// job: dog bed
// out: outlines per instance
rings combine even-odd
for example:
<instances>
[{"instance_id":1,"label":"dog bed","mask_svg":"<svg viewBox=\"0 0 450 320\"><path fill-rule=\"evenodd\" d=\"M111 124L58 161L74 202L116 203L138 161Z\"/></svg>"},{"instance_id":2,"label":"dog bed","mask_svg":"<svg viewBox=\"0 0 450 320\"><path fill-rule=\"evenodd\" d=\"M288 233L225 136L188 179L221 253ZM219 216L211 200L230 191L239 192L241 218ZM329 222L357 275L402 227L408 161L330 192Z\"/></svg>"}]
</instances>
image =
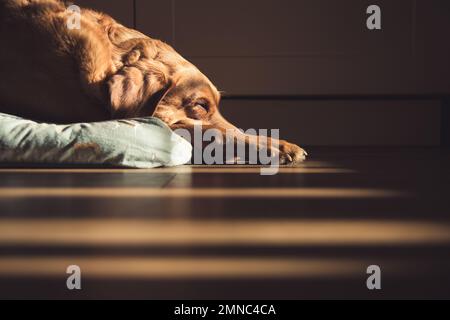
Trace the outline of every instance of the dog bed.
<instances>
[{"instance_id":1,"label":"dog bed","mask_svg":"<svg viewBox=\"0 0 450 320\"><path fill-rule=\"evenodd\" d=\"M66 125L60 125L40 123L0 113L0 165L6 166L25 165L70 165L105 166L136 168L149 168L181 165L190 161L192 153L192 146L185 140L176 134L164 123L160 120L155 118L146 118Z\"/></svg>"}]
</instances>

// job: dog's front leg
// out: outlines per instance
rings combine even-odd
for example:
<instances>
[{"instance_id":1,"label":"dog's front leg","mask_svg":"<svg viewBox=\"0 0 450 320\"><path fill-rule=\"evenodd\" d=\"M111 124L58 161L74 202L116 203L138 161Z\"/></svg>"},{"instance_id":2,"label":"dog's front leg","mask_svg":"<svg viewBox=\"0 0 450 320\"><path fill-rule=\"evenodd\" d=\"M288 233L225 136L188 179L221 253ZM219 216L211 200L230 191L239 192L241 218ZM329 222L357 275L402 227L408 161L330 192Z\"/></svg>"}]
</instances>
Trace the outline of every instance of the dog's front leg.
<instances>
[{"instance_id":1,"label":"dog's front leg","mask_svg":"<svg viewBox=\"0 0 450 320\"><path fill-rule=\"evenodd\" d=\"M238 144L245 144L247 151L248 149L250 154L252 151L260 155L265 153L272 157L276 157L280 165L293 165L301 162L306 159L307 153L305 150L296 145L283 140L276 139L271 137L245 134L238 130L236 139Z\"/></svg>"},{"instance_id":2,"label":"dog's front leg","mask_svg":"<svg viewBox=\"0 0 450 320\"><path fill-rule=\"evenodd\" d=\"M271 137L254 135L246 133L238 129L221 117L211 124L198 123L196 126L190 121L180 121L170 126L174 130L188 130L188 137L195 137L191 141L195 150L201 151L212 143L218 144L225 146L223 154L225 162L229 164L236 163L255 163L264 164L261 160L261 154L272 163L274 159L281 165L293 165L301 162L305 160L307 155L306 151L296 145L283 140L276 139ZM214 141L208 139L204 139L205 135L211 130L215 130Z\"/></svg>"}]
</instances>

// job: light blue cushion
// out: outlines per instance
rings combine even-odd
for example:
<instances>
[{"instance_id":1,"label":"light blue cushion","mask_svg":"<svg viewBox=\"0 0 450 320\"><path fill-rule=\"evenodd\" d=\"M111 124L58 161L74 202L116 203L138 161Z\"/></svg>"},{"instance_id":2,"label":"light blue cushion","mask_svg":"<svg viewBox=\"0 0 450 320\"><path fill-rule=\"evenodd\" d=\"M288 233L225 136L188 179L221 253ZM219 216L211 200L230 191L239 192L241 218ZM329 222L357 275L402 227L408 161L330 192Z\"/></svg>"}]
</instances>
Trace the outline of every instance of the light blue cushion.
<instances>
[{"instance_id":1,"label":"light blue cushion","mask_svg":"<svg viewBox=\"0 0 450 320\"><path fill-rule=\"evenodd\" d=\"M0 113L0 163L6 164L85 165L101 165L136 168L149 168L181 165L189 162L192 154L192 145L176 134L164 123L160 120L155 118L146 118L66 125L44 124Z\"/></svg>"}]
</instances>

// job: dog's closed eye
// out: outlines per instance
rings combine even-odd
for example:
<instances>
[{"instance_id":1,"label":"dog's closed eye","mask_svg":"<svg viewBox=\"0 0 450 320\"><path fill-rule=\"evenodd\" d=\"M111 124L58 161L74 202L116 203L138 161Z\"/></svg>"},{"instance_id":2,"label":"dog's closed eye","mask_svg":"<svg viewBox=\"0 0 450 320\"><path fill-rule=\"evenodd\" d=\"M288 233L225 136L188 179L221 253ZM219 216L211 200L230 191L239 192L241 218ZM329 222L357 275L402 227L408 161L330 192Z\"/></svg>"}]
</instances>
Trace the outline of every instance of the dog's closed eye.
<instances>
[{"instance_id":1,"label":"dog's closed eye","mask_svg":"<svg viewBox=\"0 0 450 320\"><path fill-rule=\"evenodd\" d=\"M208 112L204 106L199 104L196 104L196 105L188 107L186 110L187 115L191 118L199 120L204 119L208 113Z\"/></svg>"},{"instance_id":2,"label":"dog's closed eye","mask_svg":"<svg viewBox=\"0 0 450 320\"><path fill-rule=\"evenodd\" d=\"M208 102L201 100L203 101L200 101L196 102L195 106L199 108L201 108L207 112L209 112L209 106Z\"/></svg>"},{"instance_id":3,"label":"dog's closed eye","mask_svg":"<svg viewBox=\"0 0 450 320\"><path fill-rule=\"evenodd\" d=\"M186 114L191 118L199 120L204 119L208 114L209 110L209 106L208 102L203 100L199 100L194 103L186 108Z\"/></svg>"}]
</instances>

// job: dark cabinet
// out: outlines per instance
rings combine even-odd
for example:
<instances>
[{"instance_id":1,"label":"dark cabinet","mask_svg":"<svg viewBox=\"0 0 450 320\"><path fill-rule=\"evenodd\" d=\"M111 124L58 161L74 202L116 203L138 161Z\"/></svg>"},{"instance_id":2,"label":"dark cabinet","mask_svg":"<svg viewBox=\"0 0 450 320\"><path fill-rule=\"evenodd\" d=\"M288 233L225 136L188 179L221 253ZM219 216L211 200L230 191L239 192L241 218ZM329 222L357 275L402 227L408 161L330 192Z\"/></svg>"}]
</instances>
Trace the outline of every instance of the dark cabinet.
<instances>
[{"instance_id":1,"label":"dark cabinet","mask_svg":"<svg viewBox=\"0 0 450 320\"><path fill-rule=\"evenodd\" d=\"M450 32L450 0L378 0L374 2L381 8L382 30L369 30L366 25L367 9L374 1L358 0L335 1L331 0L222 0L158 1L136 0L136 20L137 28L150 35L167 41L209 75L218 86L230 94L243 95L275 95L395 94L440 93L450 92L450 81L445 81L450 75L448 36Z\"/></svg>"}]
</instances>

